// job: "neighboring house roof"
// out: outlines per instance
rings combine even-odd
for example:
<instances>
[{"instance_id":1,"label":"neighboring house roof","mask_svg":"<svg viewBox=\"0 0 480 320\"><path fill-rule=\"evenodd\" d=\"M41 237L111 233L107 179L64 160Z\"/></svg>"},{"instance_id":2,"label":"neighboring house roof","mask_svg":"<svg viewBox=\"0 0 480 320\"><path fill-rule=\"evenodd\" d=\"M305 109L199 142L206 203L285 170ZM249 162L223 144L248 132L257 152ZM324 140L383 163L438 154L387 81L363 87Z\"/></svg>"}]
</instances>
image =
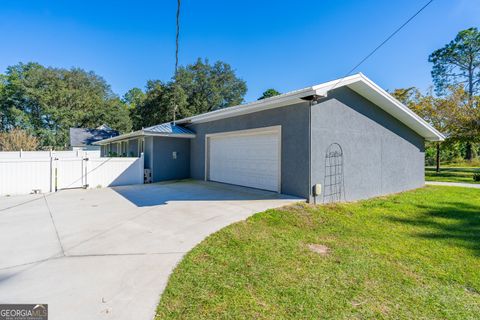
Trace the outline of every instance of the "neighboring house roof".
<instances>
[{"instance_id":1,"label":"neighboring house roof","mask_svg":"<svg viewBox=\"0 0 480 320\"><path fill-rule=\"evenodd\" d=\"M118 131L110 129L111 128L106 129L102 129L98 128L96 129L80 128L70 128L70 146L75 147L82 147L93 144L98 141L120 135Z\"/></svg>"},{"instance_id":2,"label":"neighboring house roof","mask_svg":"<svg viewBox=\"0 0 480 320\"><path fill-rule=\"evenodd\" d=\"M241 105L221 109L190 117L177 121L178 124L199 123L222 119L279 107L285 106L304 101L313 97L327 97L329 92L334 89L346 86L372 102L426 139L432 141L441 141L445 139L444 135L437 130L392 96L361 73L313 86L272 97Z\"/></svg>"},{"instance_id":3,"label":"neighboring house roof","mask_svg":"<svg viewBox=\"0 0 480 320\"><path fill-rule=\"evenodd\" d=\"M182 126L171 123L165 123L145 128L136 131L108 139L103 140L95 143L96 145L100 145L121 140L144 136L164 136L168 137L189 138L194 138L196 133Z\"/></svg>"}]
</instances>

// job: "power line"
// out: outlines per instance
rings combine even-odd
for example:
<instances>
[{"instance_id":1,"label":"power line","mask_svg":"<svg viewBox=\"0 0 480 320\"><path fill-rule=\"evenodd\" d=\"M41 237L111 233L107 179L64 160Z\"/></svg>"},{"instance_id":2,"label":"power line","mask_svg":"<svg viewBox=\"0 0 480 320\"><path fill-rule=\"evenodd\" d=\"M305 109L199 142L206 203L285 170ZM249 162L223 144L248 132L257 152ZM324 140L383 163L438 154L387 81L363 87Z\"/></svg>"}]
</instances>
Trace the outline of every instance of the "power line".
<instances>
[{"instance_id":1,"label":"power line","mask_svg":"<svg viewBox=\"0 0 480 320\"><path fill-rule=\"evenodd\" d=\"M178 64L178 60L179 42L179 36L180 26L179 22L180 16L180 10L181 0L177 0L177 4L176 21L176 42L175 61L175 78L177 74Z\"/></svg>"},{"instance_id":2,"label":"power line","mask_svg":"<svg viewBox=\"0 0 480 320\"><path fill-rule=\"evenodd\" d=\"M334 85L330 90L332 90L348 76L367 60L377 51L384 45L400 31L418 15L431 4L434 0L430 0L423 6L413 15L400 26L383 41L373 50L358 63L343 77L336 83Z\"/></svg>"}]
</instances>

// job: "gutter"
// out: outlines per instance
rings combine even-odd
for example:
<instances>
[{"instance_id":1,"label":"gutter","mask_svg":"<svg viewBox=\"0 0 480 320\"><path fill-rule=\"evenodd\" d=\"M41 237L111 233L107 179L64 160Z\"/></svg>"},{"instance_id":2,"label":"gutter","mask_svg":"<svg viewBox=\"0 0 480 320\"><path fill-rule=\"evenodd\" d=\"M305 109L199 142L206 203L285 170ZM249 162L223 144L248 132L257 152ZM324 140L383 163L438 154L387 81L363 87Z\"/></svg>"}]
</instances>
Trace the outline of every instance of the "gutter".
<instances>
[{"instance_id":1,"label":"gutter","mask_svg":"<svg viewBox=\"0 0 480 320\"><path fill-rule=\"evenodd\" d=\"M313 89L313 87L309 87L301 90L295 91L285 94L248 103L212 111L202 114L182 119L175 122L178 124L186 124L206 122L226 118L237 116L241 115L280 107L292 104L296 102L301 102L306 98L317 95L317 90Z\"/></svg>"},{"instance_id":2,"label":"gutter","mask_svg":"<svg viewBox=\"0 0 480 320\"><path fill-rule=\"evenodd\" d=\"M106 139L99 141L93 143L93 145L103 145L119 141L127 140L138 137L149 136L169 137L176 138L194 138L197 136L194 134L184 134L166 133L162 133L148 132L143 130L139 130L133 132L118 136Z\"/></svg>"}]
</instances>

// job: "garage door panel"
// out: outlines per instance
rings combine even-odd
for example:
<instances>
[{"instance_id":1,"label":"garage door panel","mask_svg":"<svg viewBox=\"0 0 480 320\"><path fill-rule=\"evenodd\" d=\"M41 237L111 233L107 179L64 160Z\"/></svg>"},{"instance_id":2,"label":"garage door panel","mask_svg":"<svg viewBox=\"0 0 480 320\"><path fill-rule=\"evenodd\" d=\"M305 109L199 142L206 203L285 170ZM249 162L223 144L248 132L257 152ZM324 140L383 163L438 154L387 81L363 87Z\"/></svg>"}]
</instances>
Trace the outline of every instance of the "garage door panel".
<instances>
[{"instance_id":1,"label":"garage door panel","mask_svg":"<svg viewBox=\"0 0 480 320\"><path fill-rule=\"evenodd\" d=\"M209 180L240 185L262 189L275 191L279 191L280 155L280 135L279 131L268 131L264 132L257 132L249 134L232 134L209 137Z\"/></svg>"}]
</instances>

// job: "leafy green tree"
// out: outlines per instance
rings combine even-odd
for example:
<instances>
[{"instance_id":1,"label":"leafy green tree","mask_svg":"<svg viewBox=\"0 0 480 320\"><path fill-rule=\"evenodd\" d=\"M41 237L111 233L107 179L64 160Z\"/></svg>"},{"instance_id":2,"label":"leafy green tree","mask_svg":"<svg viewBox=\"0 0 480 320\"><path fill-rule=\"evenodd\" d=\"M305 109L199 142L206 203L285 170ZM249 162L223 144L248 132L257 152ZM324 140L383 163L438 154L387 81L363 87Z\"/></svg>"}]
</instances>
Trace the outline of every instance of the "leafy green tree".
<instances>
[{"instance_id":1,"label":"leafy green tree","mask_svg":"<svg viewBox=\"0 0 480 320\"><path fill-rule=\"evenodd\" d=\"M157 80L153 81L148 81L146 89L145 96L140 104L136 108L136 117L141 120L141 125L138 129L145 127L152 126L160 123L172 121L173 117L173 108L174 102L177 106L177 113L186 116L192 115L188 108L187 98L184 91L181 87L175 86L173 82L167 83Z\"/></svg>"},{"instance_id":2,"label":"leafy green tree","mask_svg":"<svg viewBox=\"0 0 480 320\"><path fill-rule=\"evenodd\" d=\"M417 88L413 87L405 89L397 89L392 92L393 96L406 105L417 114L447 136L440 149L440 143L427 143L426 157L427 163L431 164L436 163L438 172L440 169L440 160L445 161L451 161L462 155L465 157L468 151L468 146L467 142L477 142L480 135L480 130L471 130L472 126L463 125L479 118L480 114L478 109L472 101L468 99L468 95L462 86L450 86L441 97L434 96L431 90L426 94L422 94ZM478 101L478 96L473 98Z\"/></svg>"},{"instance_id":3,"label":"leafy green tree","mask_svg":"<svg viewBox=\"0 0 480 320\"><path fill-rule=\"evenodd\" d=\"M184 92L187 98L189 114L198 114L223 108L235 105L242 103L247 90L246 82L237 77L230 65L221 61L217 61L212 66L207 59L203 60L199 58L196 63L178 68L176 79L178 85ZM178 115L183 117L188 116L179 110Z\"/></svg>"},{"instance_id":4,"label":"leafy green tree","mask_svg":"<svg viewBox=\"0 0 480 320\"><path fill-rule=\"evenodd\" d=\"M138 130L142 128L143 120L139 111L145 101L146 95L140 88L132 88L124 95L123 100L128 107L130 118L132 122L132 126L134 130Z\"/></svg>"},{"instance_id":5,"label":"leafy green tree","mask_svg":"<svg viewBox=\"0 0 480 320\"><path fill-rule=\"evenodd\" d=\"M92 72L88 72L77 68L67 69L44 67L37 63L21 63L7 68L3 89L3 93L0 97L0 110L2 110L2 131L8 131L18 127L33 135L39 139L42 146L66 147L68 143L68 133L70 127L79 127L94 128L104 124L122 132L131 130L131 123L127 107L118 97L114 95L105 80Z\"/></svg>"},{"instance_id":6,"label":"leafy green tree","mask_svg":"<svg viewBox=\"0 0 480 320\"><path fill-rule=\"evenodd\" d=\"M442 48L435 51L429 56L429 62L433 63L432 76L438 94L443 94L448 87L452 85L463 85L468 93L469 97L473 97L480 90L480 33L477 28L469 28L458 33L454 40L453 40Z\"/></svg>"},{"instance_id":7,"label":"leafy green tree","mask_svg":"<svg viewBox=\"0 0 480 320\"><path fill-rule=\"evenodd\" d=\"M206 60L198 59L196 63L183 67L179 67L176 76L169 82L164 82L157 80L148 81L144 93L136 88L129 91L124 97L124 101L128 104L135 130L165 122L173 121L175 111L176 119L183 118L206 112L240 104L247 90L245 82L237 77L233 69L226 63L218 61L212 65Z\"/></svg>"},{"instance_id":8,"label":"leafy green tree","mask_svg":"<svg viewBox=\"0 0 480 320\"><path fill-rule=\"evenodd\" d=\"M5 92L6 76L2 74L0 74L0 132L7 124L7 111L2 101L5 101Z\"/></svg>"},{"instance_id":9,"label":"leafy green tree","mask_svg":"<svg viewBox=\"0 0 480 320\"><path fill-rule=\"evenodd\" d=\"M479 94L480 86L480 33L477 28L469 28L458 33L455 39L442 48L435 51L429 56L429 62L433 63L432 75L436 90L440 95L444 95L447 90L451 87L463 86L467 94L468 102L464 111L471 111L472 104L476 103L474 97ZM467 122L457 124L465 127L468 133L463 137L467 147L466 159L471 160L475 156L472 138L472 133L477 131L480 126L480 118L472 119L468 116Z\"/></svg>"},{"instance_id":10,"label":"leafy green tree","mask_svg":"<svg viewBox=\"0 0 480 320\"><path fill-rule=\"evenodd\" d=\"M268 98L282 94L276 90L272 88L270 88L263 92L262 95L256 100L260 100Z\"/></svg>"}]
</instances>

